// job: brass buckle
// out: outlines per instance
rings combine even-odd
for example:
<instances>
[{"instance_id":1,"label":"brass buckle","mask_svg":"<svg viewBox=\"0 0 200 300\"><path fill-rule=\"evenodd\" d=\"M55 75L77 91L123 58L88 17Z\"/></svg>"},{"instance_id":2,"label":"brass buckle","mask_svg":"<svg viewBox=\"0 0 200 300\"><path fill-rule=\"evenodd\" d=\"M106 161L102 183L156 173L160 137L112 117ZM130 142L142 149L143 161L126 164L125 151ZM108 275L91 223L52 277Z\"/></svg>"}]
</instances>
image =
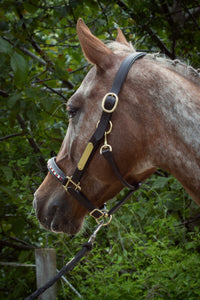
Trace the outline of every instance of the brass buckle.
<instances>
[{"instance_id":1,"label":"brass buckle","mask_svg":"<svg viewBox=\"0 0 200 300\"><path fill-rule=\"evenodd\" d=\"M96 220L97 224L101 224L103 225L101 226L106 226L110 223L112 219L112 215L108 215L108 211L106 210L101 210L96 208L90 212L89 215L93 217ZM98 218L93 216L94 211L95 212L99 212L101 214ZM108 221L104 222L106 221L103 221L103 224L101 219L103 218L109 218Z\"/></svg>"},{"instance_id":2,"label":"brass buckle","mask_svg":"<svg viewBox=\"0 0 200 300\"><path fill-rule=\"evenodd\" d=\"M80 181L78 184L76 183L72 180L72 176L66 176L66 177L68 180L66 184L65 186L64 184L64 188L65 188L67 192L67 187L68 187L70 183L74 185L75 186L75 190L77 190L81 191Z\"/></svg>"},{"instance_id":3,"label":"brass buckle","mask_svg":"<svg viewBox=\"0 0 200 300\"><path fill-rule=\"evenodd\" d=\"M106 113L110 113L114 112L117 106L118 102L118 98L117 94L113 93L109 92L111 93L107 93L104 97L102 101L102 107L103 111L108 112ZM115 103L112 109L109 109L111 110L105 108L105 104L106 98L109 96L114 97L115 99Z\"/></svg>"}]
</instances>

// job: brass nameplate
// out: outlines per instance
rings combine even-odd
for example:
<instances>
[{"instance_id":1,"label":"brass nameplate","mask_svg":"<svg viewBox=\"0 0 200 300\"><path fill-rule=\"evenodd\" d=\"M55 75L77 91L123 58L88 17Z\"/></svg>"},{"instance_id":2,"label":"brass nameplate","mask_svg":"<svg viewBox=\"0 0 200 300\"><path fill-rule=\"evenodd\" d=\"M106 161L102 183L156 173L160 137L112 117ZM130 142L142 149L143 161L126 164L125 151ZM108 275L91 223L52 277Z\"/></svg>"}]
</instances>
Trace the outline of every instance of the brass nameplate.
<instances>
[{"instance_id":1,"label":"brass nameplate","mask_svg":"<svg viewBox=\"0 0 200 300\"><path fill-rule=\"evenodd\" d=\"M83 170L87 162L94 147L92 143L90 142L89 142L86 147L81 157L81 158L78 163L78 168L79 170Z\"/></svg>"}]
</instances>

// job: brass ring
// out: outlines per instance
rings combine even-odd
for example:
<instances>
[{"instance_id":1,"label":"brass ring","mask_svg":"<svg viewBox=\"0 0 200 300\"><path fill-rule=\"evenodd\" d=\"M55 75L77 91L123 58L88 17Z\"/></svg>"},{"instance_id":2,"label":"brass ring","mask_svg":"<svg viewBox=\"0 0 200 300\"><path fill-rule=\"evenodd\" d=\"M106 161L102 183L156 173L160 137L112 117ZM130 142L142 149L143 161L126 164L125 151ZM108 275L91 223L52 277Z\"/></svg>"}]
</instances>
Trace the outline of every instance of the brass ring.
<instances>
[{"instance_id":1,"label":"brass ring","mask_svg":"<svg viewBox=\"0 0 200 300\"><path fill-rule=\"evenodd\" d=\"M113 122L109 121L110 126L109 130L105 132L107 135L112 131L112 123ZM98 128L100 121L98 121L96 125L96 128Z\"/></svg>"},{"instance_id":2,"label":"brass ring","mask_svg":"<svg viewBox=\"0 0 200 300\"><path fill-rule=\"evenodd\" d=\"M110 132L112 131L112 123L113 122L109 121L110 126L109 130L105 132L107 135L111 133Z\"/></svg>"}]
</instances>

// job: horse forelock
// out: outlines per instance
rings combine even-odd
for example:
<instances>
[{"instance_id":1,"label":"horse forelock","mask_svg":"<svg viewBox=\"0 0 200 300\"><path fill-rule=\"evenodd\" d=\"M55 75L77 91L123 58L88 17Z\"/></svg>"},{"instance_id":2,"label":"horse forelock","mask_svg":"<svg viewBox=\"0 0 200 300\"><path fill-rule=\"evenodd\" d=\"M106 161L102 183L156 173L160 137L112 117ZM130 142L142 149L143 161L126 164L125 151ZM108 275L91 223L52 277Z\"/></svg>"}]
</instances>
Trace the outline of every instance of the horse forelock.
<instances>
[{"instance_id":1,"label":"horse forelock","mask_svg":"<svg viewBox=\"0 0 200 300\"><path fill-rule=\"evenodd\" d=\"M129 54L137 51L135 49L132 44L133 43L129 43L129 45L115 41L111 42L110 41L107 45L108 48L112 50L114 54Z\"/></svg>"}]
</instances>

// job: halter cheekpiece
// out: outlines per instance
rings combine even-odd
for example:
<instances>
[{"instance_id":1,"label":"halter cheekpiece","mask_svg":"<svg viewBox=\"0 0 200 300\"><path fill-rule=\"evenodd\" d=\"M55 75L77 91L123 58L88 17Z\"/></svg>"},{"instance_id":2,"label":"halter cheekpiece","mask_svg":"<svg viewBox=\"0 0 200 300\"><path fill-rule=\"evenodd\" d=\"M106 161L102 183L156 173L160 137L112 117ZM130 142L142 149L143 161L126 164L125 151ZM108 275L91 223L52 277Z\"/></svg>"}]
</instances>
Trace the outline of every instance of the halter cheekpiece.
<instances>
[{"instance_id":1,"label":"halter cheekpiece","mask_svg":"<svg viewBox=\"0 0 200 300\"><path fill-rule=\"evenodd\" d=\"M75 199L89 211L90 215L96 219L97 223L103 218L109 218L105 225L110 222L112 215L131 195L134 191L138 189L141 183L129 184L122 176L117 166L112 153L112 148L107 141L107 137L112 129L111 117L117 106L119 100L118 95L121 89L131 67L136 60L146 55L146 53L140 52L136 52L126 57L122 63L116 75L110 92L105 95L102 101L102 113L100 121L97 122L97 127L94 133L90 139L82 155L72 176L66 176L64 172L56 165L56 157L49 159L47 166L50 173L62 184L66 191L70 193ZM124 186L129 188L128 192L122 200L120 201L109 211L95 207L93 203L85 196L81 190L81 186L80 182L83 175L96 150L102 142L104 137L104 142L100 149L100 153L107 160L118 179Z\"/></svg>"}]
</instances>

